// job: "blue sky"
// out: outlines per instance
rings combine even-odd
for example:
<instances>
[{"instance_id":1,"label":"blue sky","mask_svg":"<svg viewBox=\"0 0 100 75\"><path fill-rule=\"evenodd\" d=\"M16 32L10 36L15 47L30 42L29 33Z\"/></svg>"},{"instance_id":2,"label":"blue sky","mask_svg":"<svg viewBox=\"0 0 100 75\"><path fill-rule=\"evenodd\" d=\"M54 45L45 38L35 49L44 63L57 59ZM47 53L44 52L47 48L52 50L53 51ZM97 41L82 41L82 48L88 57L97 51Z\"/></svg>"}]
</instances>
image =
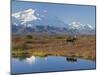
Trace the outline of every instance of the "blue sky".
<instances>
[{"instance_id":1,"label":"blue sky","mask_svg":"<svg viewBox=\"0 0 100 75\"><path fill-rule=\"evenodd\" d=\"M95 10L95 6L89 6L81 5L77 5L63 4L57 4L43 3L29 2L24 2L16 1L12 1L12 13L13 13L24 10L29 9L29 8L39 10L37 11L47 10L48 14L52 16L56 16L60 18L60 19L66 23L68 23L68 24L73 22L74 21L81 22L79 23L86 24L90 24L94 26L95 26L95 12L96 14Z\"/></svg>"}]
</instances>

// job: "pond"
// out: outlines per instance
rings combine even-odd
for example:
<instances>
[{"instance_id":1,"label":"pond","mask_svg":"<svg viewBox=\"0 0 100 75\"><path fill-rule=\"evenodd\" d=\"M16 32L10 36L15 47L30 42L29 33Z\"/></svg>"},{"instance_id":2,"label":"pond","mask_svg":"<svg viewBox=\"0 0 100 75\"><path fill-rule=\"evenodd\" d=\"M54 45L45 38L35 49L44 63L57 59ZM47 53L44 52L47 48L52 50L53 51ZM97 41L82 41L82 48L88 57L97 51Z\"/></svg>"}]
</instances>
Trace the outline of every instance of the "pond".
<instances>
[{"instance_id":1,"label":"pond","mask_svg":"<svg viewBox=\"0 0 100 75\"><path fill-rule=\"evenodd\" d=\"M12 71L11 69L12 73L16 74L14 73L30 73L45 72L60 71L77 70L92 69L94 69L96 68L96 64L95 61L88 60L84 59L77 58L73 58L61 56L50 56L42 57L33 56L26 58L22 59L16 58L12 58L11 62L12 64Z\"/></svg>"}]
</instances>

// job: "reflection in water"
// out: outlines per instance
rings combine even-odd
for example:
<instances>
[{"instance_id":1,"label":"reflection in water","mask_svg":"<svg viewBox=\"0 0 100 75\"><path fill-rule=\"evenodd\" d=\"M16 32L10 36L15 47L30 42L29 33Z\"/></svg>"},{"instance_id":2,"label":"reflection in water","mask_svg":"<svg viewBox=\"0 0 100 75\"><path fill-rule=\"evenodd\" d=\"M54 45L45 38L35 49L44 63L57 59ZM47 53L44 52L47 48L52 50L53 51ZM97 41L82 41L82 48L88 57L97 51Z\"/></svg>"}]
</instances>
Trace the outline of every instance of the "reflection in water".
<instances>
[{"instance_id":1,"label":"reflection in water","mask_svg":"<svg viewBox=\"0 0 100 75\"><path fill-rule=\"evenodd\" d=\"M77 58L71 57L67 57L66 60L68 62L77 62Z\"/></svg>"},{"instance_id":2,"label":"reflection in water","mask_svg":"<svg viewBox=\"0 0 100 75\"><path fill-rule=\"evenodd\" d=\"M30 64L35 64L36 60L36 58L43 59L43 60L47 60L48 59L47 55L46 57L40 57L32 56L30 57L26 57L25 61Z\"/></svg>"},{"instance_id":3,"label":"reflection in water","mask_svg":"<svg viewBox=\"0 0 100 75\"><path fill-rule=\"evenodd\" d=\"M26 58L26 63L27 61L30 65L31 64L35 63L36 57L34 56L29 57L31 58Z\"/></svg>"},{"instance_id":4,"label":"reflection in water","mask_svg":"<svg viewBox=\"0 0 100 75\"><path fill-rule=\"evenodd\" d=\"M49 58L46 57L43 59L47 60Z\"/></svg>"},{"instance_id":5,"label":"reflection in water","mask_svg":"<svg viewBox=\"0 0 100 75\"><path fill-rule=\"evenodd\" d=\"M28 73L33 72L33 73L37 72L41 72L56 71L71 70L86 69L95 69L95 62L88 60L82 59L78 59L70 57L58 56L48 56L44 57L34 56L29 56L31 57L26 57L26 58L22 60L18 60L21 58L17 57L12 58L12 73ZM69 63L71 62L76 62L74 63Z\"/></svg>"}]
</instances>

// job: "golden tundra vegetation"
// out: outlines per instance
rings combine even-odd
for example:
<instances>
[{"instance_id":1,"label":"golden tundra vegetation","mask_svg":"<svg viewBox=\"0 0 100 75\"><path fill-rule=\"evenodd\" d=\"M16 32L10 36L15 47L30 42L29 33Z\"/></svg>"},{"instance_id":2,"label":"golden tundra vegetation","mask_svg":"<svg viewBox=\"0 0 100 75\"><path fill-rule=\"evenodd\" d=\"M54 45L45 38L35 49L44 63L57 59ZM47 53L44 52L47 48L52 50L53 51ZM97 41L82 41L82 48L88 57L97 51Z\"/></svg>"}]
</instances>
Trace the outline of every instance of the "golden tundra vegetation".
<instances>
[{"instance_id":1,"label":"golden tundra vegetation","mask_svg":"<svg viewBox=\"0 0 100 75\"><path fill-rule=\"evenodd\" d=\"M56 56L74 57L85 59L87 59L95 61L96 57L96 47L95 43L96 45L95 35L78 35L76 38L78 39L74 41L66 41L69 36L70 35L51 35L53 36L47 35L14 35L12 38L12 54L13 58L14 56L16 57L25 56L25 57L34 55L35 56L43 57L51 55Z\"/></svg>"}]
</instances>

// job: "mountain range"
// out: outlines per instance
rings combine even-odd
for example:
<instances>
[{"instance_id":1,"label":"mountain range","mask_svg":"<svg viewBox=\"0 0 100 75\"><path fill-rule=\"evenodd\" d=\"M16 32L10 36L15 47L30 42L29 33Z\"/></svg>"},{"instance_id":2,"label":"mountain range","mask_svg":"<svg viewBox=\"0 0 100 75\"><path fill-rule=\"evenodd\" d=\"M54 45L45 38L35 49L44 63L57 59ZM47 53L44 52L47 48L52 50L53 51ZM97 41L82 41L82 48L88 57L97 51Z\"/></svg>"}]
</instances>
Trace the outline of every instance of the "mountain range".
<instances>
[{"instance_id":1,"label":"mountain range","mask_svg":"<svg viewBox=\"0 0 100 75\"><path fill-rule=\"evenodd\" d=\"M75 21L69 24L67 24L60 19L60 18L56 16L52 16L46 12L49 12L45 10L42 11L44 12L40 12L34 9L28 9L26 10L21 11L14 13L12 13L12 24L11 22L12 26L12 30L13 34L20 34L27 33L34 34L32 33L42 34L40 33L44 34L42 33L51 34L95 34L95 27L91 26L93 25L87 24L82 24L79 22L75 22Z\"/></svg>"}]
</instances>

